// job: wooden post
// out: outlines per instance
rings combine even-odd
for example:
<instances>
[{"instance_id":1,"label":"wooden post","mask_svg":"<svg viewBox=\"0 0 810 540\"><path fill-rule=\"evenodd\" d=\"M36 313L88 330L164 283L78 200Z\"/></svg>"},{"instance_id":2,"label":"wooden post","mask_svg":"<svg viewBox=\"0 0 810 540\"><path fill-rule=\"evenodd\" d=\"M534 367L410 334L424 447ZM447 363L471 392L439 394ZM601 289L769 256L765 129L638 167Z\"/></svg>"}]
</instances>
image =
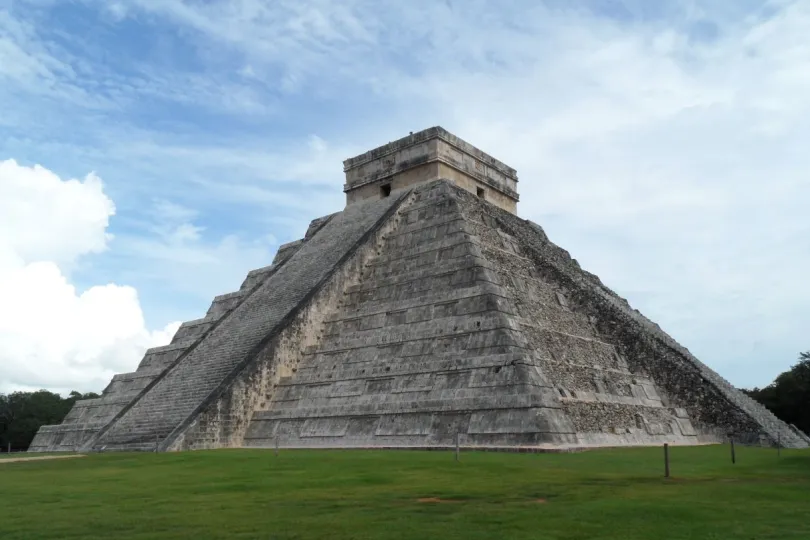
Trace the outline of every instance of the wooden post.
<instances>
[{"instance_id":1,"label":"wooden post","mask_svg":"<svg viewBox=\"0 0 810 540\"><path fill-rule=\"evenodd\" d=\"M778 458L781 458L781 432L778 433L777 442L777 448Z\"/></svg>"},{"instance_id":2,"label":"wooden post","mask_svg":"<svg viewBox=\"0 0 810 540\"><path fill-rule=\"evenodd\" d=\"M670 469L669 450L669 446L666 442L664 445L664 449L665 471L665 478L669 478L670 476Z\"/></svg>"},{"instance_id":3,"label":"wooden post","mask_svg":"<svg viewBox=\"0 0 810 540\"><path fill-rule=\"evenodd\" d=\"M10 455L11 451L11 442L8 442L7 449L7 451Z\"/></svg>"},{"instance_id":4,"label":"wooden post","mask_svg":"<svg viewBox=\"0 0 810 540\"><path fill-rule=\"evenodd\" d=\"M279 450L279 438L277 435L274 440L275 440L275 448L274 453L275 451L275 456L278 456Z\"/></svg>"},{"instance_id":5,"label":"wooden post","mask_svg":"<svg viewBox=\"0 0 810 540\"><path fill-rule=\"evenodd\" d=\"M159 438L157 434L155 436L155 453L158 453L159 451Z\"/></svg>"},{"instance_id":6,"label":"wooden post","mask_svg":"<svg viewBox=\"0 0 810 540\"><path fill-rule=\"evenodd\" d=\"M456 436L455 461L460 461L460 432L457 432Z\"/></svg>"},{"instance_id":7,"label":"wooden post","mask_svg":"<svg viewBox=\"0 0 810 540\"><path fill-rule=\"evenodd\" d=\"M730 442L731 454L732 464L736 464L736 458L734 441L733 437L730 437Z\"/></svg>"}]
</instances>

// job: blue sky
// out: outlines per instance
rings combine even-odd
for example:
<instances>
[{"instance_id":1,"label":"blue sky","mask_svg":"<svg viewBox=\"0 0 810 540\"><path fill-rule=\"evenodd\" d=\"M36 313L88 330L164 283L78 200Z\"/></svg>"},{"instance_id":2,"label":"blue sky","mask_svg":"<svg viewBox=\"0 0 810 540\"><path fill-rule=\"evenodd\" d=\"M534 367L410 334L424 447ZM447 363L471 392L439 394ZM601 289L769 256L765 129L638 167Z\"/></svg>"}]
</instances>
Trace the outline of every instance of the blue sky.
<instances>
[{"instance_id":1,"label":"blue sky","mask_svg":"<svg viewBox=\"0 0 810 540\"><path fill-rule=\"evenodd\" d=\"M113 372L134 369L145 347L166 340L178 321L202 317L213 296L236 289L248 270L269 264L278 245L301 236L310 220L343 208L342 160L420 129L439 124L519 170L520 214L541 224L552 239L731 382L741 386L765 385L810 347L810 289L805 280L810 261L809 172L810 115L810 2L734 0L713 2L625 0L545 1L384 1L0 0L0 164L0 200L5 240L0 239L0 290L10 307L0 319L0 389L35 388L101 390Z\"/></svg>"}]
</instances>

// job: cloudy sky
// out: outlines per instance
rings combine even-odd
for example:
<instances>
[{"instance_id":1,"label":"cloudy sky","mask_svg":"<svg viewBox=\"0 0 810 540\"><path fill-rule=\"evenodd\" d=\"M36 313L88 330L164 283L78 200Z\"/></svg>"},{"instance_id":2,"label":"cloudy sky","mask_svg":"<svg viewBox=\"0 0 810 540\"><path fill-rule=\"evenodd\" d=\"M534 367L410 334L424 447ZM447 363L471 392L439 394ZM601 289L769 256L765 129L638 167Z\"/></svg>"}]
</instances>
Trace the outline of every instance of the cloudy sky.
<instances>
[{"instance_id":1,"label":"cloudy sky","mask_svg":"<svg viewBox=\"0 0 810 540\"><path fill-rule=\"evenodd\" d=\"M301 236L310 219L342 209L342 160L416 130L439 124L519 170L520 214L537 222L581 263L737 386L765 385L810 347L810 1L490 0L229 0L0 0L0 391L39 388L100 392L114 372L134 370L146 347L167 342L180 321L202 317L214 295L235 290L248 270L269 264L278 245Z\"/></svg>"}]
</instances>

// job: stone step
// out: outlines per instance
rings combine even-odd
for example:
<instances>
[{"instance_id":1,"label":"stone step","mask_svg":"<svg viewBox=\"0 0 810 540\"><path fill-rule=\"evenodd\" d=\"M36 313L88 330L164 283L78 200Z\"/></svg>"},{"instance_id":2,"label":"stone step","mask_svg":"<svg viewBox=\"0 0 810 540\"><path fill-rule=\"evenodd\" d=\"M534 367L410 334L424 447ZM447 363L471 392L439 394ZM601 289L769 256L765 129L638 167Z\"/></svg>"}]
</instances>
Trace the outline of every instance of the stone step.
<instances>
[{"instance_id":1,"label":"stone step","mask_svg":"<svg viewBox=\"0 0 810 540\"><path fill-rule=\"evenodd\" d=\"M308 240L320 231L328 222L339 213L334 213L329 215L318 218L312 220L305 234L304 241Z\"/></svg>"},{"instance_id":2,"label":"stone step","mask_svg":"<svg viewBox=\"0 0 810 540\"><path fill-rule=\"evenodd\" d=\"M295 255L305 243L304 239L300 239L281 245L279 248L275 257L272 262L275 265L283 265Z\"/></svg>"},{"instance_id":3,"label":"stone step","mask_svg":"<svg viewBox=\"0 0 810 540\"><path fill-rule=\"evenodd\" d=\"M433 291L425 291L421 294L408 298L393 300L366 301L362 305L344 301L339 304L339 310L325 318L325 322L333 322L375 315L384 314L390 311L399 311L419 308L427 306L437 306L442 305L447 306L446 310L461 301L480 296L498 296L496 287L488 282L476 282L466 286L457 288L437 294Z\"/></svg>"},{"instance_id":4,"label":"stone step","mask_svg":"<svg viewBox=\"0 0 810 540\"><path fill-rule=\"evenodd\" d=\"M461 288L473 285L479 281L486 281L492 283L497 283L495 276L488 268L479 266L468 267L438 275L413 279L409 281L390 284L383 283L373 287L361 287L357 292L348 292L344 294L343 304L355 304L359 307L368 302L374 302L385 301L394 302L416 298L428 294L433 294L451 288Z\"/></svg>"},{"instance_id":5,"label":"stone step","mask_svg":"<svg viewBox=\"0 0 810 540\"><path fill-rule=\"evenodd\" d=\"M472 238L467 238L462 235L453 235L422 244L406 249L399 249L395 252L384 250L385 254L368 262L365 267L367 271L379 273L375 275L385 275L391 272L431 263L425 261L437 261L443 258L451 258L469 254L481 256L480 249ZM440 255L447 253L444 257Z\"/></svg>"},{"instance_id":6,"label":"stone step","mask_svg":"<svg viewBox=\"0 0 810 540\"><path fill-rule=\"evenodd\" d=\"M418 280L432 279L454 274L460 271L476 268L486 268L492 271L492 266L484 259L475 257L469 254L463 254L462 256L444 260L434 264L397 272L387 276L364 275L360 277L360 282L347 288L348 293L377 289L382 287L399 285Z\"/></svg>"},{"instance_id":7,"label":"stone step","mask_svg":"<svg viewBox=\"0 0 810 540\"><path fill-rule=\"evenodd\" d=\"M354 377L359 378L388 375L392 376L419 375L448 371L457 371L482 368L493 369L509 365L520 365L535 366L535 360L522 353L511 352L478 356L453 354L433 355L425 355L408 358L404 357L394 359L380 354L373 355L366 359L355 360L354 355L350 354L339 358L331 358L324 356L312 357L302 360L295 377L285 377L280 380L278 385L332 382L342 380L350 374ZM326 379L325 375L332 375L332 379ZM357 375L358 370L363 370L362 375Z\"/></svg>"},{"instance_id":8,"label":"stone step","mask_svg":"<svg viewBox=\"0 0 810 540\"><path fill-rule=\"evenodd\" d=\"M216 322L217 318L210 316L182 323L174 337L173 342L195 341L205 334Z\"/></svg>"},{"instance_id":9,"label":"stone step","mask_svg":"<svg viewBox=\"0 0 810 540\"><path fill-rule=\"evenodd\" d=\"M239 291L245 293L249 293L256 287L261 285L278 267L277 265L269 265L264 267L250 271L247 275L240 287Z\"/></svg>"},{"instance_id":10,"label":"stone step","mask_svg":"<svg viewBox=\"0 0 810 540\"><path fill-rule=\"evenodd\" d=\"M353 398L350 405L339 407L326 403L320 407L315 399L313 406L277 407L267 411L259 411L254 414L253 422L283 419L306 418L324 418L354 416L373 416L404 413L428 413L461 410L465 411L484 410L501 410L535 408L543 408L560 409L560 405L551 389L533 386L530 392L525 391L526 385L512 385L516 393L503 393L495 394L482 392L467 398L462 390L456 395L440 398L413 400L405 400L396 396L384 395L364 395Z\"/></svg>"}]
</instances>

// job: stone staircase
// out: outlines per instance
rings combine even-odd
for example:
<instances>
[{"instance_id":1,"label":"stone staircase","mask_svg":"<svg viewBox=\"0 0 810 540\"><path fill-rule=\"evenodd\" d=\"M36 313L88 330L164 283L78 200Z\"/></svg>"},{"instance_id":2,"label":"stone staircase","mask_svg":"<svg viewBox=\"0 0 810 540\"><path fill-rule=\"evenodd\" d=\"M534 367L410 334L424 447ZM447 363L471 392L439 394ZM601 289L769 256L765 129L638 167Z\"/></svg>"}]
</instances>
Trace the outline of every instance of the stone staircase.
<instances>
[{"instance_id":1,"label":"stone staircase","mask_svg":"<svg viewBox=\"0 0 810 540\"><path fill-rule=\"evenodd\" d=\"M77 401L61 424L41 427L28 450L34 452L75 451L89 449L104 430L136 401L186 353L198 344L219 321L226 317L257 287L267 279L291 257L303 244L307 238L280 246L272 265L249 271L238 291L215 297L203 318L182 323L169 345L151 348L147 350L136 371L115 375L100 398ZM333 216L326 216L312 221L307 234L312 236ZM134 449L154 449L155 443L153 439L129 448Z\"/></svg>"},{"instance_id":2,"label":"stone staircase","mask_svg":"<svg viewBox=\"0 0 810 540\"><path fill-rule=\"evenodd\" d=\"M218 297L207 316L217 316L221 311L230 314L213 327L197 345L179 360L135 402L121 413L91 444L95 450L136 450L152 447L160 440L160 449L167 449L194 420L209 399L228 383L230 377L248 361L267 337L273 333L291 312L318 284L372 226L397 200L393 198L376 204L360 205L337 215L329 216L313 223L308 231L309 238L282 246L277 257L283 264L269 272L266 279L251 273L239 291Z\"/></svg>"}]
</instances>

